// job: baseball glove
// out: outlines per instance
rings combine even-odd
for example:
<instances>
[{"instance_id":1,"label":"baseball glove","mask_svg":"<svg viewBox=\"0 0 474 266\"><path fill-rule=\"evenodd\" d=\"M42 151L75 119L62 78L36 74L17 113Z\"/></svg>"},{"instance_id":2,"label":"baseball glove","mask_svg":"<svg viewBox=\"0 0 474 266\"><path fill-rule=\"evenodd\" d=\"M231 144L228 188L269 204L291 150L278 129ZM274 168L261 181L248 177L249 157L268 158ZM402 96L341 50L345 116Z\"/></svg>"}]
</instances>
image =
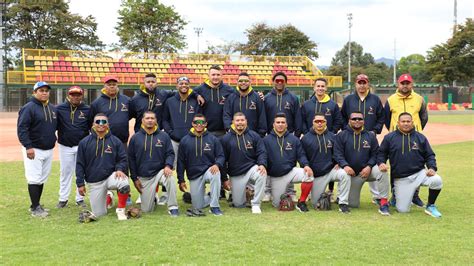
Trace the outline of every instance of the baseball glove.
<instances>
[{"instance_id":1,"label":"baseball glove","mask_svg":"<svg viewBox=\"0 0 474 266\"><path fill-rule=\"evenodd\" d=\"M134 207L130 207L127 211L126 213L128 218L130 219L131 218L140 218L142 214L142 212L140 208Z\"/></svg>"},{"instance_id":2,"label":"baseball glove","mask_svg":"<svg viewBox=\"0 0 474 266\"><path fill-rule=\"evenodd\" d=\"M295 206L290 195L285 193L286 194L282 194L280 198L279 211L293 211L295 208Z\"/></svg>"},{"instance_id":3,"label":"baseball glove","mask_svg":"<svg viewBox=\"0 0 474 266\"><path fill-rule=\"evenodd\" d=\"M79 214L79 215L78 219L79 223L87 223L95 221L97 221L97 218L91 211L87 210L82 210Z\"/></svg>"},{"instance_id":4,"label":"baseball glove","mask_svg":"<svg viewBox=\"0 0 474 266\"><path fill-rule=\"evenodd\" d=\"M331 210L331 194L324 192L324 194L323 192L318 200L317 205L318 209L324 211Z\"/></svg>"},{"instance_id":5,"label":"baseball glove","mask_svg":"<svg viewBox=\"0 0 474 266\"><path fill-rule=\"evenodd\" d=\"M191 194L188 192L184 192L183 195L183 202L190 204L192 203Z\"/></svg>"}]
</instances>

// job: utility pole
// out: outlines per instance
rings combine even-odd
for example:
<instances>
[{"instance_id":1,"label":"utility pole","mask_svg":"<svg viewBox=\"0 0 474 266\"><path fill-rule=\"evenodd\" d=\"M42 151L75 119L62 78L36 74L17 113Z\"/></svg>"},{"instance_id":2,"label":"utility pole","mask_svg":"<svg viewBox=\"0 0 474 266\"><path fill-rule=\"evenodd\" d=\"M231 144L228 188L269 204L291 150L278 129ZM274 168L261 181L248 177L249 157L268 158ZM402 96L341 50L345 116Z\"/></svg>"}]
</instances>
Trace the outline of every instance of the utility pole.
<instances>
[{"instance_id":1,"label":"utility pole","mask_svg":"<svg viewBox=\"0 0 474 266\"><path fill-rule=\"evenodd\" d=\"M347 15L349 23L349 34L348 51L348 88L350 91L351 87L351 37L352 19L352 13L351 13L347 14Z\"/></svg>"},{"instance_id":2,"label":"utility pole","mask_svg":"<svg viewBox=\"0 0 474 266\"><path fill-rule=\"evenodd\" d=\"M5 28L5 20L6 6L6 2L2 1L0 4L0 60L0 73L1 71L0 78L0 111L6 111L7 101L8 101L7 97L6 80L6 73L7 69L6 64L6 40L3 35L3 31Z\"/></svg>"},{"instance_id":3,"label":"utility pole","mask_svg":"<svg viewBox=\"0 0 474 266\"><path fill-rule=\"evenodd\" d=\"M394 53L393 70L393 83L396 84L396 69L397 65L396 50L396 39L394 39Z\"/></svg>"},{"instance_id":4,"label":"utility pole","mask_svg":"<svg viewBox=\"0 0 474 266\"><path fill-rule=\"evenodd\" d=\"M197 40L197 49L198 59L200 62L200 53L199 49L200 39L199 40L201 33L202 35L203 29L202 27L195 27L194 30L197 35L198 39Z\"/></svg>"},{"instance_id":5,"label":"utility pole","mask_svg":"<svg viewBox=\"0 0 474 266\"><path fill-rule=\"evenodd\" d=\"M457 27L457 0L454 0L454 18L453 35L453 39L455 34L456 33ZM453 87L456 87L456 80L453 80Z\"/></svg>"}]
</instances>

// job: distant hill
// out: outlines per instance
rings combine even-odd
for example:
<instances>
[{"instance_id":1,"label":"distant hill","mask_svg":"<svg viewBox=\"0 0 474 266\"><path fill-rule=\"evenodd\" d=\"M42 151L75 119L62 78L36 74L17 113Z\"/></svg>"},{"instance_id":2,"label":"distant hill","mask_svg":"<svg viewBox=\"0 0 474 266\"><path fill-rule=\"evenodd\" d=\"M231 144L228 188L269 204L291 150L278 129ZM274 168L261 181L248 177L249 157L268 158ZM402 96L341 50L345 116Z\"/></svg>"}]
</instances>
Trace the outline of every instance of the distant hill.
<instances>
[{"instance_id":1,"label":"distant hill","mask_svg":"<svg viewBox=\"0 0 474 266\"><path fill-rule=\"evenodd\" d=\"M375 59L375 63L383 63L390 67L393 66L393 59L389 58L387 58L381 57L383 58Z\"/></svg>"},{"instance_id":2,"label":"distant hill","mask_svg":"<svg viewBox=\"0 0 474 266\"><path fill-rule=\"evenodd\" d=\"M325 70L329 69L330 66L322 65L317 65L317 67L321 70Z\"/></svg>"}]
</instances>

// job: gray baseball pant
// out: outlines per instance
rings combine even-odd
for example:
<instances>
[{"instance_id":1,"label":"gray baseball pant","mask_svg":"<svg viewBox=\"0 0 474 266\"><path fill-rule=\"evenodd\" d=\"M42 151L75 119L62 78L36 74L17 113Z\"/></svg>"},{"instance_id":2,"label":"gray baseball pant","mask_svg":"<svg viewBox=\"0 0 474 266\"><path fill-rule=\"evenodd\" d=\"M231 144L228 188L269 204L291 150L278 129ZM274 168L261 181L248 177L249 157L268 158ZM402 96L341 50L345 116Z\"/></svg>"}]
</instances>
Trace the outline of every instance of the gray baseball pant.
<instances>
[{"instance_id":1,"label":"gray baseball pant","mask_svg":"<svg viewBox=\"0 0 474 266\"><path fill-rule=\"evenodd\" d=\"M339 169L337 170L333 168L330 172L323 176L317 177L314 178L313 185L311 192L311 202L314 208L316 208L317 203L322 194L325 190L328 183L332 181L338 181L338 192L339 204L348 204L349 190L350 192L351 177L347 175L343 169Z\"/></svg>"},{"instance_id":2,"label":"gray baseball pant","mask_svg":"<svg viewBox=\"0 0 474 266\"><path fill-rule=\"evenodd\" d=\"M138 177L142 185L141 202L141 208L143 212L150 212L154 210L155 204L155 199L156 187L159 185L165 185L168 195L167 204L169 210L178 209L177 197L176 194L177 192L175 178L172 176L167 178L164 174L163 168L158 174L152 177Z\"/></svg>"},{"instance_id":3,"label":"gray baseball pant","mask_svg":"<svg viewBox=\"0 0 474 266\"><path fill-rule=\"evenodd\" d=\"M177 142L173 140L171 140L172 145L173 149L173 150L175 154L173 165L173 169L177 170L177 160L178 154L179 142Z\"/></svg>"},{"instance_id":4,"label":"gray baseball pant","mask_svg":"<svg viewBox=\"0 0 474 266\"><path fill-rule=\"evenodd\" d=\"M90 203L91 209L93 214L97 216L97 217L102 216L107 214L106 201L106 196L107 190L119 190L126 186L129 186L128 177L121 179L116 178L115 171L106 179L102 181L94 183L87 183L89 192Z\"/></svg>"},{"instance_id":5,"label":"gray baseball pant","mask_svg":"<svg viewBox=\"0 0 474 266\"><path fill-rule=\"evenodd\" d=\"M252 206L260 206L261 201L264 195L264 191L267 177L266 175L261 175L258 170L258 166L254 165L247 173L237 176L231 176L230 178L232 186L231 185L232 198L234 207L246 207L246 190L247 184L251 184L254 189L254 196L251 202Z\"/></svg>"},{"instance_id":6,"label":"gray baseball pant","mask_svg":"<svg viewBox=\"0 0 474 266\"><path fill-rule=\"evenodd\" d=\"M221 186L221 182L220 171L214 175L208 169L203 175L193 180L189 180L190 186L190 192L192 200L192 204L193 208L197 209L201 209L206 207L210 204L210 207L219 207L219 199ZM210 197L206 195L206 191L205 189L206 183L210 183Z\"/></svg>"},{"instance_id":7,"label":"gray baseball pant","mask_svg":"<svg viewBox=\"0 0 474 266\"><path fill-rule=\"evenodd\" d=\"M75 171L76 162L77 156L77 152L78 146L69 147L59 144L60 172L60 176L59 178L60 182L59 197L59 201L67 201L71 192L72 178ZM76 202L81 201L85 198L80 195L76 187L76 193L75 200Z\"/></svg>"},{"instance_id":8,"label":"gray baseball pant","mask_svg":"<svg viewBox=\"0 0 474 266\"><path fill-rule=\"evenodd\" d=\"M283 176L278 177L274 177L270 176L271 182L271 194L273 198L272 201L272 205L275 207L279 207L280 199L281 195L286 192L290 184L306 182L313 182L314 177L308 177L305 172L303 168L294 167L289 173Z\"/></svg>"},{"instance_id":9,"label":"gray baseball pant","mask_svg":"<svg viewBox=\"0 0 474 266\"><path fill-rule=\"evenodd\" d=\"M357 208L360 206L360 194L362 186L366 182L373 182L375 183L380 196L380 198L388 198L390 186L389 181L388 173L380 171L379 167L376 164L372 169L370 174L366 179L362 178L358 175L354 177L351 177L351 182L348 202L350 207Z\"/></svg>"},{"instance_id":10,"label":"gray baseball pant","mask_svg":"<svg viewBox=\"0 0 474 266\"><path fill-rule=\"evenodd\" d=\"M396 198L396 207L398 212L404 213L410 211L411 204L413 196L416 190L420 186L427 186L433 190L441 190L443 184L442 179L439 175L435 175L430 177L426 175L426 169L423 169L418 172L414 174L404 178L394 178L394 191Z\"/></svg>"}]
</instances>

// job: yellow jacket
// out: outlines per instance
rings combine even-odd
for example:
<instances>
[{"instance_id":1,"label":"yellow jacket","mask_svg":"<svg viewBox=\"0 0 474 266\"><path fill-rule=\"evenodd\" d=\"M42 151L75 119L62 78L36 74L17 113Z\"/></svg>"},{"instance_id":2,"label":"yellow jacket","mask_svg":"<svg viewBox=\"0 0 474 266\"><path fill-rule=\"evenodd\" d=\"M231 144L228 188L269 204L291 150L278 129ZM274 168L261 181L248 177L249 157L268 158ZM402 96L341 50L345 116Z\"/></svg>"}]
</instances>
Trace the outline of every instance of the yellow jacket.
<instances>
[{"instance_id":1,"label":"yellow jacket","mask_svg":"<svg viewBox=\"0 0 474 266\"><path fill-rule=\"evenodd\" d=\"M387 128L390 132L396 130L399 115L404 112L408 112L412 115L414 124L415 130L421 132L425 126L428 121L428 115L426 107L426 103L424 102L423 97L413 91L410 95L406 96L400 94L397 89L396 94L393 94L388 98L384 108L385 110L385 123Z\"/></svg>"}]
</instances>

